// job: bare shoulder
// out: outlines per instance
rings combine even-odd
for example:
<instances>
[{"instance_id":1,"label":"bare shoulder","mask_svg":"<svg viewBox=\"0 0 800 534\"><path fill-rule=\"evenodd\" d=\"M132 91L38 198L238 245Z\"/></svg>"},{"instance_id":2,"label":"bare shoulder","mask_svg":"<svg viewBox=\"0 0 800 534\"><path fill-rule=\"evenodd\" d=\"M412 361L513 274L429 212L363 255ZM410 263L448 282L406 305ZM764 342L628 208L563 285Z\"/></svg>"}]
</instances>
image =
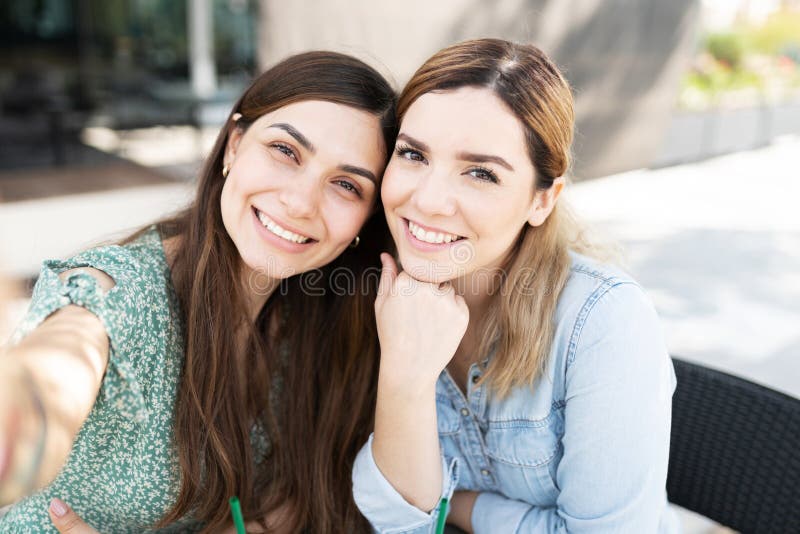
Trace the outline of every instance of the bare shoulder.
<instances>
[{"instance_id":1,"label":"bare shoulder","mask_svg":"<svg viewBox=\"0 0 800 534\"><path fill-rule=\"evenodd\" d=\"M181 236L173 236L162 240L162 244L167 262L170 267L172 267L176 256L182 243L182 239Z\"/></svg>"}]
</instances>

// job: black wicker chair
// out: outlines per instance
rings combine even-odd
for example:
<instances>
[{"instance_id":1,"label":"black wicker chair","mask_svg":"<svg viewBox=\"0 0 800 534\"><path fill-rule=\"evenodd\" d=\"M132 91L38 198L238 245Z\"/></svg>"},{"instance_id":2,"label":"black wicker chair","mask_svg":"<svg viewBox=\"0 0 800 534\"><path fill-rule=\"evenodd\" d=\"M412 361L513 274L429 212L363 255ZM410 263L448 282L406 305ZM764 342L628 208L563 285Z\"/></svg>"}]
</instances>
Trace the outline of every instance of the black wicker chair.
<instances>
[{"instance_id":1,"label":"black wicker chair","mask_svg":"<svg viewBox=\"0 0 800 534\"><path fill-rule=\"evenodd\" d=\"M800 533L800 400L737 377L682 360L673 358L678 384L673 399L671 441L667 488L670 502L698 513L742 533L778 534Z\"/></svg>"}]
</instances>

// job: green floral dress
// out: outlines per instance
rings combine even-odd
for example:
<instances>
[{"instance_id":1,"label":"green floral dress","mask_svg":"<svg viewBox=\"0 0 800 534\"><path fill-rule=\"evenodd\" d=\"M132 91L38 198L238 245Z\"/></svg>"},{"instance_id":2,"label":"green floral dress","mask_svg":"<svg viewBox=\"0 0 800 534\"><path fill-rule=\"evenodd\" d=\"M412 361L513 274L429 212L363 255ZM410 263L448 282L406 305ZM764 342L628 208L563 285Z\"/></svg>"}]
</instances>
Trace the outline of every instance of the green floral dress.
<instances>
[{"instance_id":1,"label":"green floral dress","mask_svg":"<svg viewBox=\"0 0 800 534\"><path fill-rule=\"evenodd\" d=\"M149 531L174 503L179 487L179 468L173 442L174 407L183 357L183 323L160 236L154 226L131 244L100 247L86 251L66 261L46 261L34 290L29 310L10 343L17 342L59 308L72 304L83 306L101 319L110 340L109 362L95 405L79 432L65 466L51 485L14 505L0 521L0 533L35 533L56 532L47 514L51 497L60 497L102 534ZM76 271L63 283L58 273L79 267L92 267L107 273L117 284L105 293L90 274ZM188 518L162 531L189 532L198 530L200 525Z\"/></svg>"}]
</instances>

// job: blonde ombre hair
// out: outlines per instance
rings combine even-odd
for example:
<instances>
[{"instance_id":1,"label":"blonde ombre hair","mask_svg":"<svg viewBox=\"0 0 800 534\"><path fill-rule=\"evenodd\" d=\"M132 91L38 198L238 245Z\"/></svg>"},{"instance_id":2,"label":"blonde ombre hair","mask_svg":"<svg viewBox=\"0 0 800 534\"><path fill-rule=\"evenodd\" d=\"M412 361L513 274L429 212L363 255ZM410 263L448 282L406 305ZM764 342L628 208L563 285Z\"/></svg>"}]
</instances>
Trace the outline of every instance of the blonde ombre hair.
<instances>
[{"instance_id":1,"label":"blonde ombre hair","mask_svg":"<svg viewBox=\"0 0 800 534\"><path fill-rule=\"evenodd\" d=\"M554 334L554 317L559 296L570 274L569 250L605 259L613 255L610 249L595 243L562 200L541 226L525 225L507 261L501 290L494 292L492 304L480 327L482 331L478 354L487 354L495 348L495 355L481 381L489 384L494 394L503 397L514 387L533 384L544 371ZM423 64L412 77L399 97L397 117L401 120L413 102L426 93L453 90L467 86L488 88L501 98L523 125L529 154L535 170L534 192L545 191L552 187L555 180L567 173L570 163L574 124L573 98L569 84L551 60L538 47L496 39L477 39L459 43L440 50Z\"/></svg>"}]
</instances>

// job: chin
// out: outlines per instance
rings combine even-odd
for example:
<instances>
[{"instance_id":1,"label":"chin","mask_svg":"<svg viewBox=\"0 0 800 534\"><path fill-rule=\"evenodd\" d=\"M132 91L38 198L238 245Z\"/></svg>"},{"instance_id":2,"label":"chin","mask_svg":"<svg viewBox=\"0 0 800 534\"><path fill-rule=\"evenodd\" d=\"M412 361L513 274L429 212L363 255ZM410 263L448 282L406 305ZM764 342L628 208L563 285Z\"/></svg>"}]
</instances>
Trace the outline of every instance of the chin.
<instances>
[{"instance_id":1,"label":"chin","mask_svg":"<svg viewBox=\"0 0 800 534\"><path fill-rule=\"evenodd\" d=\"M277 255L262 253L259 254L242 255L242 260L247 269L252 273L252 276L258 276L259 278L282 279L288 278L298 273L298 269L286 262Z\"/></svg>"},{"instance_id":2,"label":"chin","mask_svg":"<svg viewBox=\"0 0 800 534\"><path fill-rule=\"evenodd\" d=\"M439 284L457 279L464 274L459 266L449 262L439 262L422 260L415 258L408 258L404 261L402 257L400 260L403 271L415 279L423 282Z\"/></svg>"}]
</instances>

